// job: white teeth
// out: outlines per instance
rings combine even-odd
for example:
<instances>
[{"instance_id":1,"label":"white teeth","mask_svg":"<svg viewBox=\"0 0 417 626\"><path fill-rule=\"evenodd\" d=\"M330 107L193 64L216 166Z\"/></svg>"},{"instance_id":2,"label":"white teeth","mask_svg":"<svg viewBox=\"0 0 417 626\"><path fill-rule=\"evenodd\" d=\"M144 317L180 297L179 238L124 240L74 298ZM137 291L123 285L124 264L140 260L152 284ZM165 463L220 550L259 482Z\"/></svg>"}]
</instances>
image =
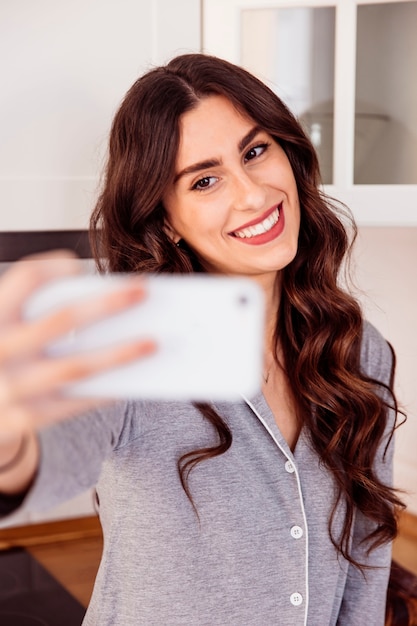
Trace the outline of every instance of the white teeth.
<instances>
[{"instance_id":1,"label":"white teeth","mask_svg":"<svg viewBox=\"0 0 417 626\"><path fill-rule=\"evenodd\" d=\"M279 218L279 208L277 207L272 214L260 223L255 225L238 231L234 231L234 235L239 238L249 238L268 232L278 222Z\"/></svg>"}]
</instances>

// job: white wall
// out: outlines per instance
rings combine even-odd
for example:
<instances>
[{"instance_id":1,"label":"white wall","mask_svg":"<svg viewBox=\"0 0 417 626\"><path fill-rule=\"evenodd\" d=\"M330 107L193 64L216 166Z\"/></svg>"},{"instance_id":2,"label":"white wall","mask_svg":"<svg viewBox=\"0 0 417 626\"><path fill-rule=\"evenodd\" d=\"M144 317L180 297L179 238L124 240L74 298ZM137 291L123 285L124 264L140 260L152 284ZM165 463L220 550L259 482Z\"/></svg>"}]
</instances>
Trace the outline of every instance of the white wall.
<instances>
[{"instance_id":1,"label":"white wall","mask_svg":"<svg viewBox=\"0 0 417 626\"><path fill-rule=\"evenodd\" d=\"M1 88L0 109L0 229L4 231L77 229L86 227L94 200L111 120L121 98L136 78L153 64L158 64L181 51L197 51L200 46L200 3L195 0L72 0L15 0L0 3L0 72Z\"/></svg>"}]
</instances>

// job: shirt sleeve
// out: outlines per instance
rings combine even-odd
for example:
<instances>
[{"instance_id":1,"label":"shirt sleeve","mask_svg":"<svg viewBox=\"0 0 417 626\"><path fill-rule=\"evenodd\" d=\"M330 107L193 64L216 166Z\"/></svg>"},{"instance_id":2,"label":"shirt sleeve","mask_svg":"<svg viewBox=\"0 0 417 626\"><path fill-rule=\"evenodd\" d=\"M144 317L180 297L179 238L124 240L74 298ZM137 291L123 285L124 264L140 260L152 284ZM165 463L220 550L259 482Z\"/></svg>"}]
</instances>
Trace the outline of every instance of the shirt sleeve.
<instances>
[{"instance_id":1,"label":"shirt sleeve","mask_svg":"<svg viewBox=\"0 0 417 626\"><path fill-rule=\"evenodd\" d=\"M128 415L128 402L114 404L59 423L41 430L38 434L40 450L40 461L37 473L33 482L27 493L11 497L4 495L0 497L0 515L9 515L19 511L43 511L58 505L95 486L100 475L102 464L118 443Z\"/></svg>"},{"instance_id":2,"label":"shirt sleeve","mask_svg":"<svg viewBox=\"0 0 417 626\"><path fill-rule=\"evenodd\" d=\"M372 529L372 525L366 520L362 514L357 514L353 538L352 555L360 561L365 561L372 567L361 572L357 567L349 564L347 578L341 607L337 623L337 626L384 626L387 589L390 571L391 559L391 544L386 544L372 551L369 557L366 557L361 541Z\"/></svg>"},{"instance_id":3,"label":"shirt sleeve","mask_svg":"<svg viewBox=\"0 0 417 626\"><path fill-rule=\"evenodd\" d=\"M367 563L370 567L362 571L349 563L345 588L338 620L337 626L383 626L385 622L386 597L391 564L391 543L387 543L371 551L368 557L366 550L366 541L363 545L362 540L366 538L375 527L375 522L372 522L357 510L355 520L351 552L353 558L359 562ZM393 445L391 441L385 457L383 471L379 473L384 475L391 474Z\"/></svg>"},{"instance_id":4,"label":"shirt sleeve","mask_svg":"<svg viewBox=\"0 0 417 626\"><path fill-rule=\"evenodd\" d=\"M367 563L370 567L362 571L349 563L345 589L337 626L384 626L387 589L391 564L391 543L387 543L373 550L367 555L367 544L361 542L375 529L375 523L356 510L351 551L353 558L359 562ZM366 374L388 385L391 383L393 364L393 354L389 345L374 328L368 327L366 331L365 345L362 350L366 356L364 369ZM396 417L394 410L389 409L386 430L379 447L375 463L375 468L379 478L385 485L392 485L394 439L392 435ZM381 388L380 393L389 404L390 401L388 391Z\"/></svg>"}]
</instances>

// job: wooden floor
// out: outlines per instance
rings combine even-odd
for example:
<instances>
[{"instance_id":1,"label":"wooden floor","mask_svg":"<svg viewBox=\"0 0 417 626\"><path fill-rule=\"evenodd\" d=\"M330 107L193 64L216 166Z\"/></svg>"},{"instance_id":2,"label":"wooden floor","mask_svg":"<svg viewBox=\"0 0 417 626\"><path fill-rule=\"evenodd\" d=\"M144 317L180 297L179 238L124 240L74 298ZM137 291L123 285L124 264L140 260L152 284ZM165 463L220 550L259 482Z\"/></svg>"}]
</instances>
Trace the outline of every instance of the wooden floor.
<instances>
[{"instance_id":1,"label":"wooden floor","mask_svg":"<svg viewBox=\"0 0 417 626\"><path fill-rule=\"evenodd\" d=\"M102 551L102 538L99 524L97 518L87 518L74 522L62 522L53 524L38 525L38 537L32 528L30 538L19 537L13 536L13 529L8 530L9 537L2 531L0 541L0 549L13 545L24 545L44 566L53 575L86 607L89 602ZM417 575L417 518L410 516L404 516L400 525L400 533L394 544L393 556L402 565ZM45 534L49 526L49 535Z\"/></svg>"}]
</instances>

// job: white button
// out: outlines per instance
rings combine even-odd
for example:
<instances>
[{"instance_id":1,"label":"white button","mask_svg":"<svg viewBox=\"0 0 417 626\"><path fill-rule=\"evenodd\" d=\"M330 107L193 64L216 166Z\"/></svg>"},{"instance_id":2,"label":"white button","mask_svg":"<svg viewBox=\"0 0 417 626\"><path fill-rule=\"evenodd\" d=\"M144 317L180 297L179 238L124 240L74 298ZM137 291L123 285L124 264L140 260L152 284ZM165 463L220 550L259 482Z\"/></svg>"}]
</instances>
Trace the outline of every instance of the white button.
<instances>
[{"instance_id":1,"label":"white button","mask_svg":"<svg viewBox=\"0 0 417 626\"><path fill-rule=\"evenodd\" d=\"M302 604L303 600L302 596L300 593L294 592L296 593L291 594L290 599L291 604L294 606L298 606Z\"/></svg>"},{"instance_id":2,"label":"white button","mask_svg":"<svg viewBox=\"0 0 417 626\"><path fill-rule=\"evenodd\" d=\"M295 469L294 466L291 461L287 460L285 464L285 470L289 473L294 473Z\"/></svg>"},{"instance_id":3,"label":"white button","mask_svg":"<svg viewBox=\"0 0 417 626\"><path fill-rule=\"evenodd\" d=\"M296 525L292 527L290 531L291 536L295 539L298 539L302 537L303 535L303 529L299 526Z\"/></svg>"}]
</instances>

